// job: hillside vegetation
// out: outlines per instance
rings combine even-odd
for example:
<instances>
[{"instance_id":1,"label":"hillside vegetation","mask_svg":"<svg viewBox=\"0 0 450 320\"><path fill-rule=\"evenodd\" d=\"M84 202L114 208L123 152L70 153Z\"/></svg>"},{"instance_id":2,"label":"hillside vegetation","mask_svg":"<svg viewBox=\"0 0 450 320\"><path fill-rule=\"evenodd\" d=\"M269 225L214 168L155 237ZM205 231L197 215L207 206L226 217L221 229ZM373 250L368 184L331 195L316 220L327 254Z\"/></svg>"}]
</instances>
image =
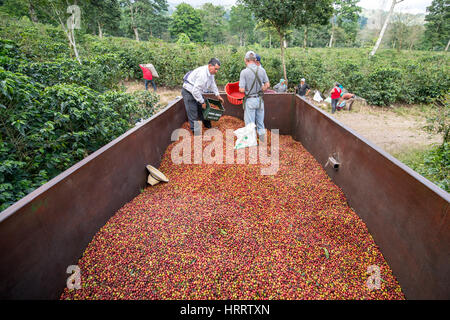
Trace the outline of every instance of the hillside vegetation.
<instances>
[{"instance_id":1,"label":"hillside vegetation","mask_svg":"<svg viewBox=\"0 0 450 320\"><path fill-rule=\"evenodd\" d=\"M210 47L185 41L170 43L155 39L138 42L129 38L107 37L101 38L87 34L76 34L81 64L72 56L66 36L60 28L32 22L27 19L19 20L0 14L0 211L4 209L50 179L132 127L139 119L151 117L158 102L158 95L148 91L140 91L129 95L120 84L123 79L141 79L140 63L153 63L161 76L157 80L159 86L175 87L181 86L183 75L189 70L206 63L212 57L218 57L223 64L217 76L218 85L238 81L240 72L244 66L243 58L246 50L253 49L262 56L262 63L273 86L281 78L282 72L279 49L262 48L256 45L238 48L225 45ZM290 90L294 88L300 78L305 77L312 87L323 92L327 92L335 81L342 83L347 89L366 99L369 104L382 106L397 103L427 103L446 94L450 85L448 68L449 64L448 53L409 51L380 50L375 57L368 59L368 49L314 49L288 48L286 52L286 64Z\"/></svg>"}]
</instances>

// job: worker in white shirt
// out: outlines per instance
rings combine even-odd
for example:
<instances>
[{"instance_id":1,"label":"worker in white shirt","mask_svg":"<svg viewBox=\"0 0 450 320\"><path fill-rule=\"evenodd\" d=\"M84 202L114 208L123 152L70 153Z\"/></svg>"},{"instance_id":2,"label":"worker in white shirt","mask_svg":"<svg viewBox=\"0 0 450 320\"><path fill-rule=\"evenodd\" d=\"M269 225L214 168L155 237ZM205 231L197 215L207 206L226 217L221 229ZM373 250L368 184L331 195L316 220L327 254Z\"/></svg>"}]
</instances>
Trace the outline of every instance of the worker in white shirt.
<instances>
[{"instance_id":1,"label":"worker in white shirt","mask_svg":"<svg viewBox=\"0 0 450 320\"><path fill-rule=\"evenodd\" d=\"M202 120L203 124L206 128L211 128L211 122L208 120L204 120L203 115L203 109L206 108L205 100L202 93L213 92L216 97L224 104L224 100L220 95L216 84L214 76L220 68L220 61L216 58L212 58L208 63L208 65L202 66L188 72L183 78L184 84L183 82L182 94L189 123L191 129L194 133L194 121Z\"/></svg>"}]
</instances>

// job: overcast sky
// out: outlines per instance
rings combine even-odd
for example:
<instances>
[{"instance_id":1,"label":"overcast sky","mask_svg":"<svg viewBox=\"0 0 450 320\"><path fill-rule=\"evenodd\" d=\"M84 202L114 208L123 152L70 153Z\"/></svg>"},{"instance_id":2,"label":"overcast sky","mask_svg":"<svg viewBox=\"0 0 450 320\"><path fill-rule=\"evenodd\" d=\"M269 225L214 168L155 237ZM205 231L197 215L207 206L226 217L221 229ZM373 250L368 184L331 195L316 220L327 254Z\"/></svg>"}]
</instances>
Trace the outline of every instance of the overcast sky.
<instances>
[{"instance_id":1,"label":"overcast sky","mask_svg":"<svg viewBox=\"0 0 450 320\"><path fill-rule=\"evenodd\" d=\"M406 12L414 14L421 13L426 13L426 8L431 5L432 0L405 0L395 6L395 12ZM387 11L390 7L392 3L392 0L361 0L359 3L360 6L367 9L383 9Z\"/></svg>"},{"instance_id":2,"label":"overcast sky","mask_svg":"<svg viewBox=\"0 0 450 320\"><path fill-rule=\"evenodd\" d=\"M406 12L415 14L420 13L426 13L426 7L431 5L432 0L405 0L395 6L395 12ZM191 4L193 6L198 6L204 3L209 2L215 5L232 5L236 3L236 0L183 0L168 0L168 2L176 4L183 2ZM360 6L367 9L382 9L389 10L392 0L361 0L359 3Z\"/></svg>"}]
</instances>

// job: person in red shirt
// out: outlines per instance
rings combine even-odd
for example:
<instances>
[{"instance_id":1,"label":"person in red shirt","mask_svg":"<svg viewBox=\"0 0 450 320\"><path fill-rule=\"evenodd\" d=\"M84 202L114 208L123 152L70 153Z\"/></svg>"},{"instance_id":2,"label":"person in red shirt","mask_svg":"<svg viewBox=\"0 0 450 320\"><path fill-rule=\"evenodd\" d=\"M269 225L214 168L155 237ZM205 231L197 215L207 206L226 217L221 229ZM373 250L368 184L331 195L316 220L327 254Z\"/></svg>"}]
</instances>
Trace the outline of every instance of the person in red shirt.
<instances>
[{"instance_id":1,"label":"person in red shirt","mask_svg":"<svg viewBox=\"0 0 450 320\"><path fill-rule=\"evenodd\" d=\"M148 83L150 82L152 85L155 92L157 91L156 85L153 79L153 76L150 70L143 65L139 65L143 73L143 77L145 81L145 89L148 90Z\"/></svg>"},{"instance_id":2,"label":"person in red shirt","mask_svg":"<svg viewBox=\"0 0 450 320\"><path fill-rule=\"evenodd\" d=\"M340 98L342 91L342 89L338 86L340 86L339 83L336 82L334 87L333 88L330 92L331 96L331 99L332 113L335 113L337 104Z\"/></svg>"}]
</instances>

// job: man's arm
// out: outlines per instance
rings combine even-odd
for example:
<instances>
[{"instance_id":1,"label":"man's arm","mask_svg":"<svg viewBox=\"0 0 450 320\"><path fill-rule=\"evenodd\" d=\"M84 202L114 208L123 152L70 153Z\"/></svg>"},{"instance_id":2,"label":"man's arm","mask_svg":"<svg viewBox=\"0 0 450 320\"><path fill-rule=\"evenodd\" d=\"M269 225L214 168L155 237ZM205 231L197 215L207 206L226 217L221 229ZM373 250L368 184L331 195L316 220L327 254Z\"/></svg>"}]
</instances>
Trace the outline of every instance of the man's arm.
<instances>
[{"instance_id":1,"label":"man's arm","mask_svg":"<svg viewBox=\"0 0 450 320\"><path fill-rule=\"evenodd\" d=\"M200 103L201 104L205 104L205 102L203 96L203 88L205 87L207 80L205 76L204 76L202 72L198 72L194 81L193 85L192 94L196 101Z\"/></svg>"},{"instance_id":2,"label":"man's arm","mask_svg":"<svg viewBox=\"0 0 450 320\"><path fill-rule=\"evenodd\" d=\"M240 74L239 87L239 92L244 93L245 93L245 77L243 76L243 72L242 70Z\"/></svg>"},{"instance_id":3,"label":"man's arm","mask_svg":"<svg viewBox=\"0 0 450 320\"><path fill-rule=\"evenodd\" d=\"M217 86L215 82L215 79L213 79L213 81L211 83L209 90L210 90L216 95L214 96L219 96L219 91Z\"/></svg>"},{"instance_id":4,"label":"man's arm","mask_svg":"<svg viewBox=\"0 0 450 320\"><path fill-rule=\"evenodd\" d=\"M215 82L215 80L213 80L211 85L210 88L210 89L219 100L220 101L222 102L220 103L224 103L224 101L222 97L221 97L217 86Z\"/></svg>"}]
</instances>

